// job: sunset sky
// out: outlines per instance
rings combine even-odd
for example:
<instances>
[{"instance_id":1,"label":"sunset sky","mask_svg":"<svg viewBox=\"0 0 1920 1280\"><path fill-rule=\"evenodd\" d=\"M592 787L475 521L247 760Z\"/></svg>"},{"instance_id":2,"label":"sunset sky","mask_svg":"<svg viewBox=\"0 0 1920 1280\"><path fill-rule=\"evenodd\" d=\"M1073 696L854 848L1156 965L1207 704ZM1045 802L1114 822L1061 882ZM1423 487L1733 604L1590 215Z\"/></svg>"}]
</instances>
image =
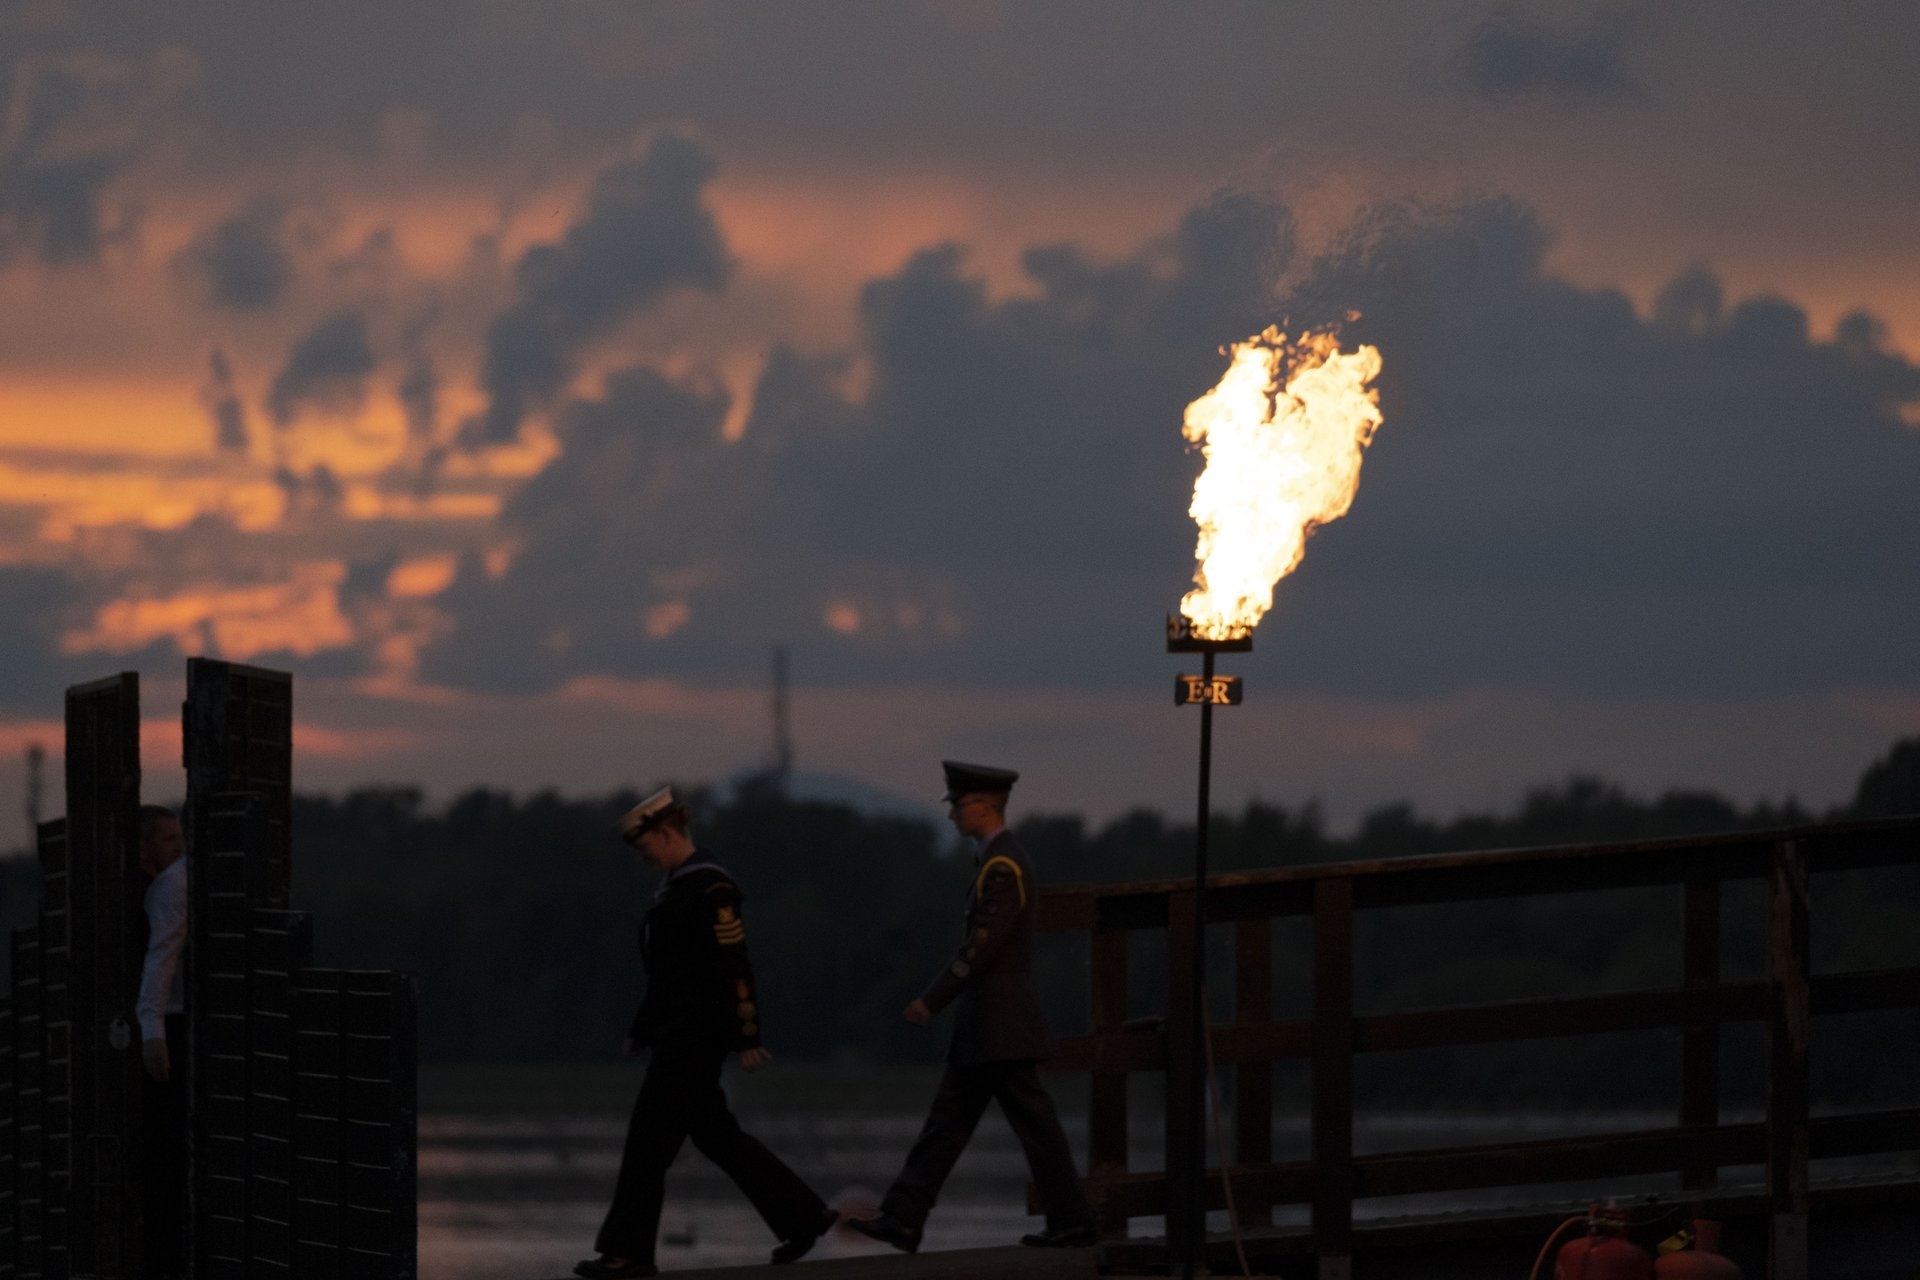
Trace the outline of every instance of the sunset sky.
<instances>
[{"instance_id":1,"label":"sunset sky","mask_svg":"<svg viewBox=\"0 0 1920 1280\"><path fill-rule=\"evenodd\" d=\"M62 685L129 668L146 682L148 795L177 796L182 657L201 653L295 671L302 788L376 781L582 791L727 777L767 756L769 651L791 648L799 769L924 800L946 755L1018 767L1026 805L1093 814L1190 806L1196 720L1173 707L1160 625L1193 571L1182 409L1220 376L1223 347L1271 324L1330 325L1381 350L1381 427L1350 515L1316 535L1246 657L1247 704L1219 716L1217 797L1322 802L1336 823L1401 797L1439 813L1497 804L1572 772L1826 805L1894 738L1920 731L1920 10L1907 3L1001 3L991 0L634 5L602 0L198 4L6 0L0 22L0 830L16 831L26 744L58 745Z\"/></svg>"}]
</instances>

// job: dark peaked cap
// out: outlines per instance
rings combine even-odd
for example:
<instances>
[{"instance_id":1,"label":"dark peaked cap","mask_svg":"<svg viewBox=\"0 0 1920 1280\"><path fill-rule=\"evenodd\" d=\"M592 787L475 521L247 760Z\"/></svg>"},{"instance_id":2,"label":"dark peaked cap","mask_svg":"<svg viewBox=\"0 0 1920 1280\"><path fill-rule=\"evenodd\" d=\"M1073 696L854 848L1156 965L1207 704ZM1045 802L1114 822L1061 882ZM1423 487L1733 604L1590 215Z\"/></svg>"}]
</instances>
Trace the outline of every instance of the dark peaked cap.
<instances>
[{"instance_id":1,"label":"dark peaked cap","mask_svg":"<svg viewBox=\"0 0 1920 1280\"><path fill-rule=\"evenodd\" d=\"M983 792L1008 794L1020 775L1016 771L995 767L944 760L942 764L945 775L947 791L942 800L950 803L965 794Z\"/></svg>"}]
</instances>

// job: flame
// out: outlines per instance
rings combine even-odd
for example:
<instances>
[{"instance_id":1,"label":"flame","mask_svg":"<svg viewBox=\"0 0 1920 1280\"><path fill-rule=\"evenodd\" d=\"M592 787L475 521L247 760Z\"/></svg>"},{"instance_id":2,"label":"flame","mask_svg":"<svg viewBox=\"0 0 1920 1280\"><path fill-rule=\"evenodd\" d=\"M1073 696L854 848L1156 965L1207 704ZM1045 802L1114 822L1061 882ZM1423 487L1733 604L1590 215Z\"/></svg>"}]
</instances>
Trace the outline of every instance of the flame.
<instances>
[{"instance_id":1,"label":"flame","mask_svg":"<svg viewBox=\"0 0 1920 1280\"><path fill-rule=\"evenodd\" d=\"M1378 350L1368 345L1344 354L1331 333L1303 333L1296 341L1272 327L1232 347L1230 366L1215 387L1186 408L1182 435L1199 446L1207 464L1195 484L1190 512L1199 527L1194 590L1182 598L1181 611L1197 636L1214 640L1245 633L1272 607L1274 585L1300 563L1311 531L1347 513L1357 489L1363 453L1381 422L1377 390L1368 386L1382 367Z\"/></svg>"}]
</instances>

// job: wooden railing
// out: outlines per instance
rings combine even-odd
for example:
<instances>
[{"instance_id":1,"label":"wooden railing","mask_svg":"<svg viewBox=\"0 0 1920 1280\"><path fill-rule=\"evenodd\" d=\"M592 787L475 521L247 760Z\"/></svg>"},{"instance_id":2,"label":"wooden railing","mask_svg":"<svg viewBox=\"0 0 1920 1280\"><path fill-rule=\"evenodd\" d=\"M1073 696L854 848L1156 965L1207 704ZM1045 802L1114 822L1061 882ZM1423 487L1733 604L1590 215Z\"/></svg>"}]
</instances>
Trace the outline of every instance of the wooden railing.
<instances>
[{"instance_id":1,"label":"wooden railing","mask_svg":"<svg viewBox=\"0 0 1920 1280\"><path fill-rule=\"evenodd\" d=\"M1206 920L1232 924L1232 1022L1210 1029L1213 1061L1235 1071L1234 1129L1228 1174L1239 1222L1264 1226L1276 1204L1307 1204L1321 1276L1343 1275L1352 1250L1354 1199L1674 1172L1685 1189L1712 1186L1722 1165L1764 1164L1772 1226L1772 1275L1782 1280L1805 1276L1808 1160L1920 1149L1920 1108L1809 1118L1808 1057L1813 1016L1920 1006L1920 968L1811 975L1808 948L1810 875L1920 862L1920 817L1636 843L1415 857L1222 875L1207 883ZM1201 1153L1189 1152L1194 890L1189 880L1054 887L1043 892L1038 915L1042 932L1091 934L1091 1016L1089 1033L1064 1039L1052 1070L1090 1073L1088 1190L1106 1235L1124 1235L1129 1217L1167 1214L1170 1239L1182 1229L1183 1187ZM1680 988L1367 1015L1354 1008L1354 913L1383 908L1668 885L1680 890L1683 910ZM1681 1079L1673 1127L1448 1149L1356 1156L1353 1149L1355 1055L1365 1053L1661 1028L1681 1029ZM1767 1095L1762 1123L1721 1123L1719 1025L1742 1021L1765 1023ZM1757 982L1720 980L1722 884L1763 880L1767 906L1765 977ZM1272 919L1298 916L1311 921L1311 1016L1275 1019L1271 1007ZM1274 1162L1271 1062L1306 1059L1311 1077L1309 1161ZM1130 1169L1127 1138L1129 1077L1135 1072L1162 1072L1167 1161L1162 1170ZM1167 960L1165 1017L1128 1022L1127 935L1140 930L1164 931ZM1226 1207L1220 1170L1206 1172L1205 1204Z\"/></svg>"}]
</instances>

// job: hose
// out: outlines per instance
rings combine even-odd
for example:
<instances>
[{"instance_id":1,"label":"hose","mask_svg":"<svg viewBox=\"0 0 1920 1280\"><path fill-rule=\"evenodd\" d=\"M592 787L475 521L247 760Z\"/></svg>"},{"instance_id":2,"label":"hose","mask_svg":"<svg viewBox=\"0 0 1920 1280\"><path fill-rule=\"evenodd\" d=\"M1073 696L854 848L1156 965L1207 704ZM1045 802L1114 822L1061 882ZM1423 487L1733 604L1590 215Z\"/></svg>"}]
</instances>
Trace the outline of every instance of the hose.
<instances>
[{"instance_id":1,"label":"hose","mask_svg":"<svg viewBox=\"0 0 1920 1280\"><path fill-rule=\"evenodd\" d=\"M1550 1235L1536 1259L1530 1275L1530 1280L1538 1280L1541 1267L1556 1242L1564 1231L1570 1226L1583 1223L1587 1220L1587 1215L1576 1215L1562 1222Z\"/></svg>"}]
</instances>

